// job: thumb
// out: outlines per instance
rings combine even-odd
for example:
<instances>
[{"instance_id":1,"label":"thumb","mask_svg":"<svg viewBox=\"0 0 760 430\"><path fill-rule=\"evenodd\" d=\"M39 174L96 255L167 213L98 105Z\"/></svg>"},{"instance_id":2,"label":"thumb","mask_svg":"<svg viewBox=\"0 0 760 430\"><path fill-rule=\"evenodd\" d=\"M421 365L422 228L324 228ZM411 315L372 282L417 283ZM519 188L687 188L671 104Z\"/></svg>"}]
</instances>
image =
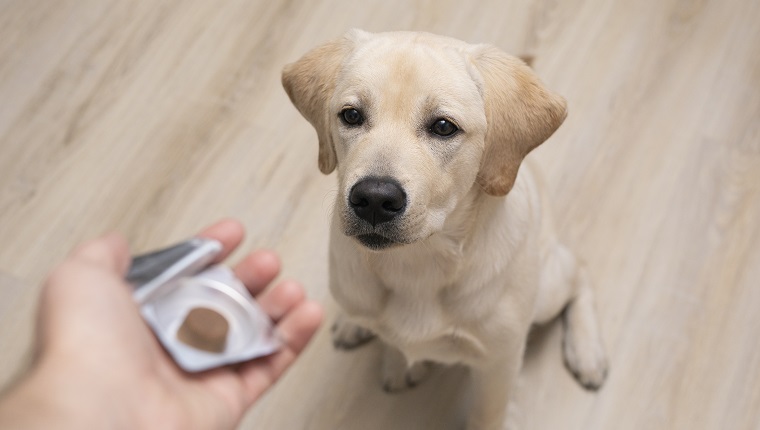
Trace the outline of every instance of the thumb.
<instances>
[{"instance_id":1,"label":"thumb","mask_svg":"<svg viewBox=\"0 0 760 430\"><path fill-rule=\"evenodd\" d=\"M117 233L112 233L82 244L74 249L70 255L71 259L82 261L104 268L121 276L125 275L130 265L131 261L128 244L125 238L121 235Z\"/></svg>"}]
</instances>

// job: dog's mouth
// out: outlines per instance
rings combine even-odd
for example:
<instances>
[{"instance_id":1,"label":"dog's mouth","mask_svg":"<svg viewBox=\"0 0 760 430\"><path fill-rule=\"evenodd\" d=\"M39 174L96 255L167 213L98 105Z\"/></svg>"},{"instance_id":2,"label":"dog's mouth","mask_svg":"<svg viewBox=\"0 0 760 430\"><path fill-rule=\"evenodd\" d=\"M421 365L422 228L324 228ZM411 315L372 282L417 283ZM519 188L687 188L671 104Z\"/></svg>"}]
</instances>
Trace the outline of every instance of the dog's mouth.
<instances>
[{"instance_id":1,"label":"dog's mouth","mask_svg":"<svg viewBox=\"0 0 760 430\"><path fill-rule=\"evenodd\" d=\"M375 250L380 250L388 248L393 246L400 245L400 243L379 234L375 233L371 233L367 234L361 234L354 236L361 244L370 249Z\"/></svg>"}]
</instances>

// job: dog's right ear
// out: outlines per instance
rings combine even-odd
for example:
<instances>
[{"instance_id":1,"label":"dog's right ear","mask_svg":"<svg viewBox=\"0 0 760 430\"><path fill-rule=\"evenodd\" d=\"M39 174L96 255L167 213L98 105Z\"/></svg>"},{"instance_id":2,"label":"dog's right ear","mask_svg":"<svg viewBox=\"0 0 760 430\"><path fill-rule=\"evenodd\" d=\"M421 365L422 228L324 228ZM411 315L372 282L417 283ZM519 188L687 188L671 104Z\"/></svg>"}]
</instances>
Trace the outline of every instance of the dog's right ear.
<instances>
[{"instance_id":1,"label":"dog's right ear","mask_svg":"<svg viewBox=\"0 0 760 430\"><path fill-rule=\"evenodd\" d=\"M337 164L337 159L334 145L329 127L330 117L333 113L329 109L328 104L332 96L340 69L345 58L353 49L357 31L353 31L338 39L324 44L310 51L297 61L285 66L282 73L282 83L290 99L299 111L312 125L316 130L319 142L319 153L318 164L321 172L328 174L334 170Z\"/></svg>"}]
</instances>

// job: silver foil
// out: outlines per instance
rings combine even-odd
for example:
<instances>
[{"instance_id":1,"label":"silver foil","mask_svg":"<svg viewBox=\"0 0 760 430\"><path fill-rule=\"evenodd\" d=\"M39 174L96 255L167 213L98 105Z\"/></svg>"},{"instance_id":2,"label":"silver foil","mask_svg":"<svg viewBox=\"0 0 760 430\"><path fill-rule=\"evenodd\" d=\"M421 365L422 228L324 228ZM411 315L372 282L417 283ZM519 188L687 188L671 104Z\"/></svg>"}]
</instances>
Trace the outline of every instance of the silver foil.
<instances>
[{"instance_id":1,"label":"silver foil","mask_svg":"<svg viewBox=\"0 0 760 430\"><path fill-rule=\"evenodd\" d=\"M221 244L209 239L194 238L177 246L133 259L134 264L127 278L135 287L133 296L139 304L142 315L166 350L180 367L189 372L197 372L229 364L241 362L272 354L282 346L270 319L254 300L246 288L230 269L221 265L206 267L221 250ZM227 337L224 350L218 353L194 348L178 340L177 333L189 312L196 308L211 309L225 318L228 324Z\"/></svg>"}]
</instances>

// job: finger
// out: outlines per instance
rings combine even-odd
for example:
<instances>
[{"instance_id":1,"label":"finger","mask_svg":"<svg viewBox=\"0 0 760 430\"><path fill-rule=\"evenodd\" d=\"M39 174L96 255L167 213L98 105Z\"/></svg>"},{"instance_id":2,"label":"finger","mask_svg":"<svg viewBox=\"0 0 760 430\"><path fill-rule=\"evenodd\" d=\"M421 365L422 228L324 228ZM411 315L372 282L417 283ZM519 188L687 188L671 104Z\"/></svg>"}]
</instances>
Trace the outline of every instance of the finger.
<instances>
[{"instance_id":1,"label":"finger","mask_svg":"<svg viewBox=\"0 0 760 430\"><path fill-rule=\"evenodd\" d=\"M279 273L281 265L279 258L273 251L261 250L250 254L234 268L234 272L237 278L241 280L251 293L255 296L262 292L266 287Z\"/></svg>"},{"instance_id":2,"label":"finger","mask_svg":"<svg viewBox=\"0 0 760 430\"><path fill-rule=\"evenodd\" d=\"M277 329L282 339L289 349L299 354L305 347L322 322L323 316L323 311L322 307L319 303L312 301L306 301L301 303L281 320L277 325Z\"/></svg>"},{"instance_id":3,"label":"finger","mask_svg":"<svg viewBox=\"0 0 760 430\"><path fill-rule=\"evenodd\" d=\"M282 350L273 355L244 364L240 367L239 372L245 387L249 405L251 404L272 385L295 360L313 336L322 321L323 315L322 307L317 302L303 302L284 318L278 326L278 330L286 345Z\"/></svg>"},{"instance_id":4,"label":"finger","mask_svg":"<svg viewBox=\"0 0 760 430\"><path fill-rule=\"evenodd\" d=\"M222 244L223 248L222 252L215 258L214 262L219 262L226 258L243 240L245 232L243 225L239 221L232 219L225 219L203 229L198 235L199 237L210 238L218 241Z\"/></svg>"},{"instance_id":5,"label":"finger","mask_svg":"<svg viewBox=\"0 0 760 430\"><path fill-rule=\"evenodd\" d=\"M303 302L305 295L303 288L297 281L282 281L274 287L260 294L257 299L262 308L269 316L274 321L278 321L290 311Z\"/></svg>"},{"instance_id":6,"label":"finger","mask_svg":"<svg viewBox=\"0 0 760 430\"><path fill-rule=\"evenodd\" d=\"M91 263L123 276L127 271L131 261L128 244L125 238L121 235L117 233L112 233L105 236L84 243L75 248L71 253L70 258Z\"/></svg>"}]
</instances>

